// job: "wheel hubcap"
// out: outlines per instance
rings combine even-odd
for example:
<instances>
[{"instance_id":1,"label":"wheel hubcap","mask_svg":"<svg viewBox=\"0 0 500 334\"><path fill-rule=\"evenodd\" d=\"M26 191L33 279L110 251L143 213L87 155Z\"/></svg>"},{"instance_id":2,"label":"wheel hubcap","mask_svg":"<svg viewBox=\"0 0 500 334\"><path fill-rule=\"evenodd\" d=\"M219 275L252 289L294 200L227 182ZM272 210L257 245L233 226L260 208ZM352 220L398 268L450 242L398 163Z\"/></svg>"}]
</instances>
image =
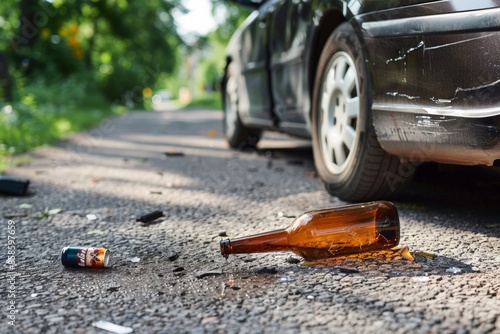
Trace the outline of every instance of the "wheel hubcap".
<instances>
[{"instance_id":1,"label":"wheel hubcap","mask_svg":"<svg viewBox=\"0 0 500 334\"><path fill-rule=\"evenodd\" d=\"M322 157L325 164L329 172L333 174L338 174L344 171L353 158L355 149L358 143L359 137L358 121L360 113L359 86L357 71L353 61L349 54L344 52L340 52L335 54L328 64L323 78L321 84L319 107L320 109L318 126L319 140Z\"/></svg>"},{"instance_id":2,"label":"wheel hubcap","mask_svg":"<svg viewBox=\"0 0 500 334\"><path fill-rule=\"evenodd\" d=\"M236 81L233 77L229 77L226 83L225 94L224 113L225 111L225 132L227 137L231 137L234 133L237 119L237 100L238 102L237 93L237 86Z\"/></svg>"}]
</instances>

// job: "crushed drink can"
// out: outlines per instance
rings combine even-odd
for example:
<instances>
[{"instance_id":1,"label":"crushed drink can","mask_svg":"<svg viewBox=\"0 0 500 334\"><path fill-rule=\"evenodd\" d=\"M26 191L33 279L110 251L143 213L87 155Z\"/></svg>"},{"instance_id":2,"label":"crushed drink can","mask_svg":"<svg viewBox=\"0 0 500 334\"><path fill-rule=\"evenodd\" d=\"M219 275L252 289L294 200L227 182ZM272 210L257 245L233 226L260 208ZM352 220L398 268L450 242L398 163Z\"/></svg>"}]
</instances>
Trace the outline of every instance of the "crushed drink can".
<instances>
[{"instance_id":1,"label":"crushed drink can","mask_svg":"<svg viewBox=\"0 0 500 334\"><path fill-rule=\"evenodd\" d=\"M82 268L98 268L109 267L109 251L103 247L98 248L76 247L71 246L62 248L61 257L61 261L63 265L67 267Z\"/></svg>"}]
</instances>

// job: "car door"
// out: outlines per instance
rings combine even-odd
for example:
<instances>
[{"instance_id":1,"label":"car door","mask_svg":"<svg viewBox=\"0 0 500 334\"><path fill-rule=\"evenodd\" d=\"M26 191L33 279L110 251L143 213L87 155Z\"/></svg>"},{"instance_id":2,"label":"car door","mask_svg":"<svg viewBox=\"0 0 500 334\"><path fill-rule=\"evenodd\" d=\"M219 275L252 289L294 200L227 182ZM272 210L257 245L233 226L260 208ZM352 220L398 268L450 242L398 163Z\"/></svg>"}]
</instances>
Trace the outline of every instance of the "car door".
<instances>
[{"instance_id":1,"label":"car door","mask_svg":"<svg viewBox=\"0 0 500 334\"><path fill-rule=\"evenodd\" d=\"M268 66L268 11L274 0L269 0L262 3L247 19L239 28L238 38L230 43L229 52L232 59L233 66L236 66L238 74L237 78L240 89L238 90L239 100L239 112L244 124L252 126L265 127L272 127L273 123L272 108L272 103L270 91L270 82Z\"/></svg>"},{"instance_id":2,"label":"car door","mask_svg":"<svg viewBox=\"0 0 500 334\"><path fill-rule=\"evenodd\" d=\"M287 127L296 124L305 125L304 113L305 103L309 101L306 95L307 87L302 86L308 80L304 80L304 59L306 43L306 35L311 4L311 0L278 0L269 8L270 24L269 62L272 88L272 96L274 104L274 112L281 122L281 127Z\"/></svg>"}]
</instances>

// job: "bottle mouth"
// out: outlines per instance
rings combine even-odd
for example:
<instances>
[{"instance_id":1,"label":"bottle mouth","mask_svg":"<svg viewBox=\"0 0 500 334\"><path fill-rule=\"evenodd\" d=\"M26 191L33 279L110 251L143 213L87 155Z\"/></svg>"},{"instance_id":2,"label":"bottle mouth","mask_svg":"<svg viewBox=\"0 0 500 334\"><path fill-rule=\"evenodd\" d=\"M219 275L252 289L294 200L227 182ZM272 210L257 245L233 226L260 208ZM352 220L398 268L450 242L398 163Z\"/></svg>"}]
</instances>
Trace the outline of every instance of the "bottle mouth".
<instances>
[{"instance_id":1,"label":"bottle mouth","mask_svg":"<svg viewBox=\"0 0 500 334\"><path fill-rule=\"evenodd\" d=\"M231 246L230 239L220 240L220 246L221 254L227 258L228 256L231 252Z\"/></svg>"}]
</instances>

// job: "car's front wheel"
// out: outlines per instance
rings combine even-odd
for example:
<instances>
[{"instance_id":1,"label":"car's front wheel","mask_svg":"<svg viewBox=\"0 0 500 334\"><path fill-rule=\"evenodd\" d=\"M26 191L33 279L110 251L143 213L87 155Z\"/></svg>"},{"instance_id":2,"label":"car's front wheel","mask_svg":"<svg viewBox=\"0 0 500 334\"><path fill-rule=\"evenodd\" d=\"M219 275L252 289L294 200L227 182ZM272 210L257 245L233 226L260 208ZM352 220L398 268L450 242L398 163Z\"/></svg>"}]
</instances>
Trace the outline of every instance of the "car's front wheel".
<instances>
[{"instance_id":1,"label":"car's front wheel","mask_svg":"<svg viewBox=\"0 0 500 334\"><path fill-rule=\"evenodd\" d=\"M247 127L242 123L239 113L238 83L236 78L236 74L232 73L235 69L230 63L226 71L223 88L223 105L224 109L223 128L226 140L231 148L239 149L241 150L255 147L260 139L261 132L260 130Z\"/></svg>"},{"instance_id":2,"label":"car's front wheel","mask_svg":"<svg viewBox=\"0 0 500 334\"><path fill-rule=\"evenodd\" d=\"M389 182L387 176L398 172L401 163L398 158L390 155L383 150L377 140L371 119L371 108L370 85L360 42L351 25L344 22L333 32L322 51L318 65L313 94L312 129L314 158L316 167L329 193L343 200L355 202L389 197L399 190L406 182ZM407 180L411 176L406 174L400 177Z\"/></svg>"}]
</instances>

